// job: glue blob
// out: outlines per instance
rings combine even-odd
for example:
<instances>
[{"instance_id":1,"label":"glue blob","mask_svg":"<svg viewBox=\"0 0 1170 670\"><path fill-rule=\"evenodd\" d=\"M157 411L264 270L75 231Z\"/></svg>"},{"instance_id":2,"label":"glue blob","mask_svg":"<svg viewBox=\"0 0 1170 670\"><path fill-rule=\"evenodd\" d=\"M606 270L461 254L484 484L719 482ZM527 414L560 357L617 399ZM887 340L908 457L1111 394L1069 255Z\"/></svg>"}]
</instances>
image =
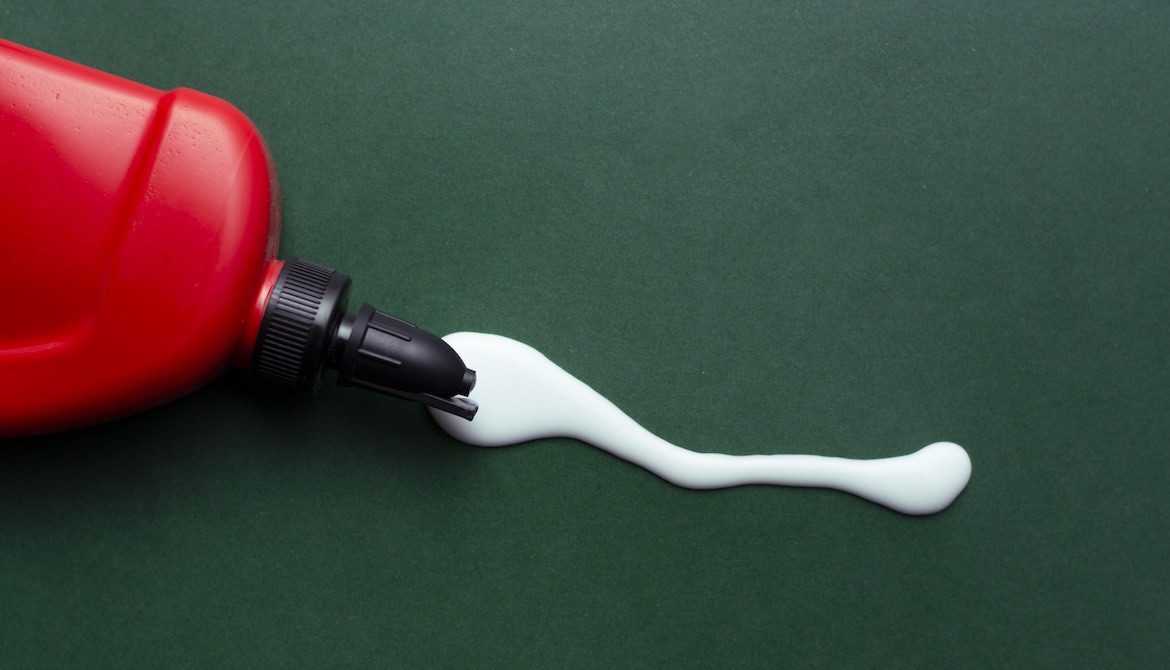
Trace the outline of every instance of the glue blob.
<instances>
[{"instance_id":1,"label":"glue blob","mask_svg":"<svg viewBox=\"0 0 1170 670\"><path fill-rule=\"evenodd\" d=\"M479 403L479 412L471 422L431 408L435 421L453 437L475 446L498 447L548 437L570 437L592 445L640 466L674 484L692 489L710 489L756 484L830 488L845 491L906 514L923 515L942 511L962 492L970 478L971 463L965 449L951 442L935 442L910 455L870 460L862 460L806 455L735 455L693 452L665 441L642 427L607 399L526 344L498 335L463 332L444 337L479 378L470 397Z\"/></svg>"}]
</instances>

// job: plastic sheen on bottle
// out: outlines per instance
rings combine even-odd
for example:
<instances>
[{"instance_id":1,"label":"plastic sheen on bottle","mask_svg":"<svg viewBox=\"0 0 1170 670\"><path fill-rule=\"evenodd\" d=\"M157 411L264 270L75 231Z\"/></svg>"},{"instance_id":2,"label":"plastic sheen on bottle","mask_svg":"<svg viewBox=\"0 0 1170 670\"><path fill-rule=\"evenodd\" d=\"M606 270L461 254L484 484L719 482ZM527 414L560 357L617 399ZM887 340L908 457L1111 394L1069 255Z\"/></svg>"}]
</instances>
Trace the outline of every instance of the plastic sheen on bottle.
<instances>
[{"instance_id":1,"label":"plastic sheen on bottle","mask_svg":"<svg viewBox=\"0 0 1170 670\"><path fill-rule=\"evenodd\" d=\"M470 420L477 407L467 398L476 377L440 338L368 305L348 314L349 278L335 270L301 259L277 260L281 202L273 162L262 136L244 115L225 101L185 88L164 92L0 39L0 286L4 287L4 315L0 319L0 438L45 433L105 421L176 399L210 381L231 364L249 370L257 380L312 392L319 388L324 368L337 369L338 382L425 403Z\"/></svg>"}]
</instances>

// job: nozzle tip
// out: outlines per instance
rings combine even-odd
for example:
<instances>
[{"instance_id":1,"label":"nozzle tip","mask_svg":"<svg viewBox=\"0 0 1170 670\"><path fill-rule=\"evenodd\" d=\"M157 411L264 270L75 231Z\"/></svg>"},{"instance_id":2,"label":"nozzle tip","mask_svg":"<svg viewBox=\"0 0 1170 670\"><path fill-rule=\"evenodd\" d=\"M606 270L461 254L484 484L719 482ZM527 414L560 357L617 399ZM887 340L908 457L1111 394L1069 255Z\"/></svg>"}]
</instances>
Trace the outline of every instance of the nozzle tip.
<instances>
[{"instance_id":1,"label":"nozzle tip","mask_svg":"<svg viewBox=\"0 0 1170 670\"><path fill-rule=\"evenodd\" d=\"M459 394L465 396L469 395L476 385L477 378L476 371L469 368L465 370L462 381L459 388Z\"/></svg>"}]
</instances>

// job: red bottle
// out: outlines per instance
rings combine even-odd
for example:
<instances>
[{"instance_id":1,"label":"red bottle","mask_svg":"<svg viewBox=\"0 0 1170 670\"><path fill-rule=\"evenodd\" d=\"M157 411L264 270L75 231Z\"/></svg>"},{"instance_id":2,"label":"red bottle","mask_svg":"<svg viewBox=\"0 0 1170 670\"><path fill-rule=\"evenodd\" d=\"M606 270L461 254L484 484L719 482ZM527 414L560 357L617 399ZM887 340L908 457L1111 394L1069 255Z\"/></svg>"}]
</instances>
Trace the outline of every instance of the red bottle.
<instances>
[{"instance_id":1,"label":"red bottle","mask_svg":"<svg viewBox=\"0 0 1170 670\"><path fill-rule=\"evenodd\" d=\"M364 304L355 316L345 314L349 278L329 268L298 259L276 260L279 229L279 194L271 157L260 134L245 116L225 101L187 89L164 92L0 40L0 286L4 287L4 314L0 319L0 438L46 432L108 420L174 399L209 381L232 363L250 370L257 379L315 391L326 367L338 369L338 381L418 401L470 418L476 406L466 398L475 376L440 338Z\"/></svg>"}]
</instances>

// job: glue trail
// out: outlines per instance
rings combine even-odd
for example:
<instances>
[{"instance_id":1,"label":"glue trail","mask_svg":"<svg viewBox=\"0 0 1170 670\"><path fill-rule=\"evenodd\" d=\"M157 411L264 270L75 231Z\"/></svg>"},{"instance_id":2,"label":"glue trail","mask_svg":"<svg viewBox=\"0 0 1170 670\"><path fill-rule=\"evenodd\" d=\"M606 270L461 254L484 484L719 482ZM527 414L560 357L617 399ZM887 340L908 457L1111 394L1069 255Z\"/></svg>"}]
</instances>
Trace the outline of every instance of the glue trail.
<instances>
[{"instance_id":1,"label":"glue trail","mask_svg":"<svg viewBox=\"0 0 1170 670\"><path fill-rule=\"evenodd\" d=\"M478 375L478 382L470 397L479 403L479 414L470 422L433 409L431 414L443 429L464 443L488 447L503 446L546 437L568 437L592 444L682 487L709 489L751 484L763 484L830 488L845 491L906 514L932 514L946 508L964 489L972 472L969 457L959 445L939 441L907 456L871 460L858 460L807 455L758 455L744 456L694 452L669 443L643 428L608 400L528 345L497 335L462 332L443 338Z\"/></svg>"}]
</instances>

